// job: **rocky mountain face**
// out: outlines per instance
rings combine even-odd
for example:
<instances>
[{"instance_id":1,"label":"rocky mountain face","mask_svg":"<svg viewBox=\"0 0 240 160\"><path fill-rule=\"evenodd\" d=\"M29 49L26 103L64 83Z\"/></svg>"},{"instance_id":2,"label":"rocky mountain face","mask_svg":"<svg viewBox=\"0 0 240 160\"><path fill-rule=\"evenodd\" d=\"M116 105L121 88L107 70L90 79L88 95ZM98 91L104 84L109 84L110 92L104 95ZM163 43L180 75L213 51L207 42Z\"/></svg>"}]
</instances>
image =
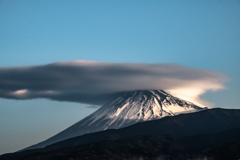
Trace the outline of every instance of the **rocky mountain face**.
<instances>
[{"instance_id":1,"label":"rocky mountain face","mask_svg":"<svg viewBox=\"0 0 240 160\"><path fill-rule=\"evenodd\" d=\"M119 129L111 129L84 135L68 139L48 146L42 149L29 150L0 156L0 160L17 160L21 159L28 160L36 159L47 160L63 160L67 159L96 160L100 160L104 159L109 160L113 159L120 160L124 159L129 160L137 160L141 159L150 160L173 160L177 159L182 160L201 160L205 159L210 160L236 160L240 158L240 109L224 109L216 108L198 112L165 117L157 120L147 121L139 123Z\"/></svg>"},{"instance_id":2,"label":"rocky mountain face","mask_svg":"<svg viewBox=\"0 0 240 160\"><path fill-rule=\"evenodd\" d=\"M199 111L204 109L192 103L176 97L162 90L141 90L139 91L134 91L126 92L112 100L103 106L95 112L65 130L54 136L42 142L25 149L41 148L54 143L70 138L86 134L105 130L110 129L117 129L129 126L136 123L146 121L154 120L162 118L168 116L173 116L182 113L194 112Z\"/></svg>"},{"instance_id":3,"label":"rocky mountain face","mask_svg":"<svg viewBox=\"0 0 240 160\"><path fill-rule=\"evenodd\" d=\"M163 118L156 120L142 122L126 127L118 129L111 129L99 132L96 132L75 137L59 142L53 144L44 148L48 149L52 149L68 147L76 146L94 142L110 140L117 140L127 138L129 138L140 135L173 135L183 137L188 137L192 136L201 135L197 139L201 141L202 137L207 134L213 134L222 132L227 130L240 128L240 109L224 109L216 108L214 109L210 109L198 112L191 113L187 114L182 114L174 116L163 117ZM221 139L223 140L225 135L223 134ZM207 140L211 143L211 137ZM230 138L226 137L227 141ZM195 142L193 143L199 143L199 141ZM237 136L240 138L240 135Z\"/></svg>"}]
</instances>

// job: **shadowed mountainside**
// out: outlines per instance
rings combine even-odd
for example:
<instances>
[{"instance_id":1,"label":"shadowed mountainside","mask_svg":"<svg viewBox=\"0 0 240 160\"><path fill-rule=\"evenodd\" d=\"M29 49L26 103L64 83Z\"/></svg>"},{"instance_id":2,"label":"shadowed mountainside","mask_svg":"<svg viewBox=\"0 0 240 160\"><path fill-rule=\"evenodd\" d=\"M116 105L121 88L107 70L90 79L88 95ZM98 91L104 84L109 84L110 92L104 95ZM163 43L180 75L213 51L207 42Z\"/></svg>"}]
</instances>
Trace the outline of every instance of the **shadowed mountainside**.
<instances>
[{"instance_id":1,"label":"shadowed mountainside","mask_svg":"<svg viewBox=\"0 0 240 160\"><path fill-rule=\"evenodd\" d=\"M50 160L108 160L112 159L117 160L137 160L141 159L148 160L201 160L205 159L210 160L235 160L240 158L240 128L213 134L209 134L199 135L188 137L182 137L171 135L140 135L133 137L123 139L119 140L111 140L98 142L94 142L80 146L68 147L57 149L52 150L44 149L39 149L32 152L26 151L19 153L7 155L0 157L0 160L31 160L33 159Z\"/></svg>"},{"instance_id":2,"label":"shadowed mountainside","mask_svg":"<svg viewBox=\"0 0 240 160\"><path fill-rule=\"evenodd\" d=\"M214 109L211 109L193 113L183 114L171 117L165 117L161 119L145 122L138 123L128 127L116 130L109 130L88 134L69 139L45 147L51 149L70 146L74 146L83 144L105 140L114 140L121 139L134 136L147 134L156 135L160 134L181 136L185 137L200 134L205 134L216 133L231 129L240 128L240 110L234 109L223 109L218 108Z\"/></svg>"},{"instance_id":3,"label":"shadowed mountainside","mask_svg":"<svg viewBox=\"0 0 240 160\"><path fill-rule=\"evenodd\" d=\"M167 116L173 116L178 114L182 112L194 112L199 111L204 109L192 103L179 98L172 95L162 90L139 90L137 91L133 91L125 92L110 101L106 104L90 115L71 126L63 131L52 137L44 141L26 148L24 150L39 148L42 148L60 141L90 133L102 131L110 129L117 129L129 126L136 123L158 119Z\"/></svg>"},{"instance_id":4,"label":"shadowed mountainside","mask_svg":"<svg viewBox=\"0 0 240 160\"><path fill-rule=\"evenodd\" d=\"M193 113L182 114L151 121L138 123L128 127L116 130L109 130L88 134L63 141L50 145L42 149L29 150L11 154L5 154L0 157L1 160L27 160L38 159L45 160L78 159L85 160L89 159L93 160L108 159L146 159L162 159L166 160L183 159L195 159L222 160L224 159L233 160L240 157L239 149L240 147L240 110L234 109L224 109L216 108Z\"/></svg>"}]
</instances>

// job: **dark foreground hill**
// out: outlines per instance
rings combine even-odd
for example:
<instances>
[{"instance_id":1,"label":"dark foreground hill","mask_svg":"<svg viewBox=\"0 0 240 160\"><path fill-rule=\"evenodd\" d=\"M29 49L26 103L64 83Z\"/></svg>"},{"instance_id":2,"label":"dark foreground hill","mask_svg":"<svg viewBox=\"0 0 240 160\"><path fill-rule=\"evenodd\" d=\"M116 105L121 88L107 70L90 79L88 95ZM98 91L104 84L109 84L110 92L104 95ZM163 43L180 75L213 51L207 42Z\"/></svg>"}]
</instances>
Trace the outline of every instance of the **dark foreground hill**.
<instances>
[{"instance_id":1,"label":"dark foreground hill","mask_svg":"<svg viewBox=\"0 0 240 160\"><path fill-rule=\"evenodd\" d=\"M103 131L84 135L73 138L56 143L52 145L47 146L46 148L52 149L70 146L74 146L83 144L105 140L114 140L121 139L134 136L147 134L156 135L162 134L167 135L173 135L185 137L187 136L191 136L199 134L205 134L216 133L235 128L240 128L240 110L234 109L222 109L219 108L215 109L211 109L203 111L193 113L177 115L178 116L165 117L161 119L145 122L138 123L128 127L120 129L116 129Z\"/></svg>"},{"instance_id":2,"label":"dark foreground hill","mask_svg":"<svg viewBox=\"0 0 240 160\"><path fill-rule=\"evenodd\" d=\"M30 160L34 159L49 160L60 159L69 160L80 160L121 159L162 159L167 160L174 159L204 159L204 158L217 160L226 159L231 160L240 158L240 110L220 109L219 108L202 111L195 113L184 114L172 117L167 117L157 120L139 123L128 127L116 130L108 130L100 132L88 134L62 141L46 147L44 149L32 150L0 156L0 160L19 160L23 159Z\"/></svg>"},{"instance_id":3,"label":"dark foreground hill","mask_svg":"<svg viewBox=\"0 0 240 160\"><path fill-rule=\"evenodd\" d=\"M0 157L1 160L70 160L122 160L126 159L131 160L137 160L141 159L148 160L238 160L240 157L240 128L213 134L209 134L199 135L188 137L182 137L171 135L141 135L129 138L118 140L111 140L91 143L80 146L62 148L58 149L51 150L43 149L35 150L35 152L27 152L27 151L10 155L7 155Z\"/></svg>"},{"instance_id":4,"label":"dark foreground hill","mask_svg":"<svg viewBox=\"0 0 240 160\"><path fill-rule=\"evenodd\" d=\"M67 139L86 134L102 131L110 129L118 129L132 125L140 122L153 120L160 119L166 116L174 116L180 113L184 112L194 112L199 111L204 109L192 103L179 98L174 96L167 92L162 90L140 90L134 91L125 92L116 97L104 105L96 111L63 131L48 139L44 141L26 148L24 150L34 149L38 148L42 148L47 146Z\"/></svg>"}]
</instances>

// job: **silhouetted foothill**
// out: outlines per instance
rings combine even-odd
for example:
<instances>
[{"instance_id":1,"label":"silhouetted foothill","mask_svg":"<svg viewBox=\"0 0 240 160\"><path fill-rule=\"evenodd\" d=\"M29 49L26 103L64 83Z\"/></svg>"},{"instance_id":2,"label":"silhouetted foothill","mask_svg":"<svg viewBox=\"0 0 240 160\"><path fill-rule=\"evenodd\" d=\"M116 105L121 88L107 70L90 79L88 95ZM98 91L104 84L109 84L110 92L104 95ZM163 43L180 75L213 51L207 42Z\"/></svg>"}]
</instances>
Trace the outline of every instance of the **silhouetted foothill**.
<instances>
[{"instance_id":1,"label":"silhouetted foothill","mask_svg":"<svg viewBox=\"0 0 240 160\"><path fill-rule=\"evenodd\" d=\"M29 147L25 149L41 148L54 143L65 140L69 138L91 133L98 132L105 130L113 129L117 129L125 127L141 122L159 119L168 116L173 116L182 113L191 112L195 112L204 109L192 103L179 98L174 96L167 92L162 90L140 90L138 91L133 91L125 92L118 96L114 98L110 101L104 105L95 112L65 130L50 138L45 141Z\"/></svg>"}]
</instances>

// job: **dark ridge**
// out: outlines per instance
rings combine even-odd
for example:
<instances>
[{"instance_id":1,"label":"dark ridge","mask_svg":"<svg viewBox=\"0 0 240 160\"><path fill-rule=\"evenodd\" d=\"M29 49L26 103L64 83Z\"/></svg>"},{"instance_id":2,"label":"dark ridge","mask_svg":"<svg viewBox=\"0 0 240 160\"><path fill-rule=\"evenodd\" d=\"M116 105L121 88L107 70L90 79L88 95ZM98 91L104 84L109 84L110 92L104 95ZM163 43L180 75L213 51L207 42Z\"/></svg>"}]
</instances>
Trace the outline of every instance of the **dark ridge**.
<instances>
[{"instance_id":1,"label":"dark ridge","mask_svg":"<svg viewBox=\"0 0 240 160\"><path fill-rule=\"evenodd\" d=\"M143 122L138 123L125 128L119 129L113 129L87 134L69 139L64 141L59 142L49 146L48 147L56 148L84 144L98 141L107 140L116 140L139 135L150 134L152 135L163 134L181 136L185 137L200 134L208 134L221 132L227 130L236 128L240 128L240 110L228 109L223 109L218 108L214 109L211 109L193 113L186 114L182 114L175 116L171 116L162 118L162 119Z\"/></svg>"},{"instance_id":2,"label":"dark ridge","mask_svg":"<svg viewBox=\"0 0 240 160\"><path fill-rule=\"evenodd\" d=\"M188 137L182 137L171 135L140 135L132 137L119 140L112 140L97 142L95 142L81 146L67 147L59 149L50 150L44 149L41 150L27 151L20 153L4 155L0 156L0 160L18 160L22 159L27 160L37 159L46 160L62 160L66 159L97 160L111 160L109 159L120 160L124 159L133 160L137 160L141 159L148 160L158 160L162 159L167 160L185 160L189 159L194 160L200 160L204 159L211 160L237 160L240 155L239 148L240 150L240 128L213 134L209 134L199 135Z\"/></svg>"},{"instance_id":3,"label":"dark ridge","mask_svg":"<svg viewBox=\"0 0 240 160\"><path fill-rule=\"evenodd\" d=\"M105 130L113 129L117 129L129 126L136 123L148 120L158 119L165 115L172 116L176 114L171 108L173 104L179 107L183 110L185 109L187 110L198 111L204 109L193 104L177 98L161 90L140 90L138 91L133 91L125 92L118 96L112 100L95 112L61 132L46 140L37 144L28 147L22 150L41 148L54 143L74 137L83 135L89 133L93 133ZM167 132L166 133L158 130L157 132L150 130L156 129L156 127L152 127L147 132L145 128L137 128L138 132L126 131L131 133L115 133L112 135L110 137L114 137L125 138L129 136L133 136L141 134L142 131L144 135L145 134L175 134L168 131L172 129L166 124L161 124ZM99 139L99 135L95 137L90 138L84 143L89 143L95 141L103 140L107 140L109 137L102 134ZM159 104L162 108L158 108L154 99L158 100ZM160 111L158 113L154 112L156 111L153 107ZM177 104L181 102L182 107ZM166 104L166 109L162 107ZM128 117L136 117L133 119ZM171 104L168 107L167 103ZM139 112L139 117L136 116ZM128 111L131 110L131 112Z\"/></svg>"}]
</instances>

